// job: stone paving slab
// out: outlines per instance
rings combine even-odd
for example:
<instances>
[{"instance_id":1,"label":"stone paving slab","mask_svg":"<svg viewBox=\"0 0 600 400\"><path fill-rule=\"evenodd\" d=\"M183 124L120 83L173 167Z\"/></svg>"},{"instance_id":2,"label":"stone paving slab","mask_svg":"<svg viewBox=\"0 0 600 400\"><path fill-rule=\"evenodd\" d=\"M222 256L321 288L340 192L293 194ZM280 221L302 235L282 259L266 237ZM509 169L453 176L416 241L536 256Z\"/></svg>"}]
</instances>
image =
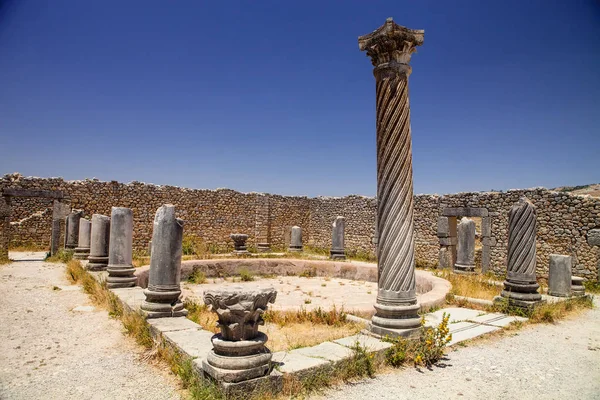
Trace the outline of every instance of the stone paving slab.
<instances>
[{"instance_id":1,"label":"stone paving slab","mask_svg":"<svg viewBox=\"0 0 600 400\"><path fill-rule=\"evenodd\" d=\"M132 287L130 288L123 288L109 289L119 297L131 310L136 311L140 309L141 303L145 300L145 296L143 292L144 289L140 287Z\"/></svg>"},{"instance_id":2,"label":"stone paving slab","mask_svg":"<svg viewBox=\"0 0 600 400\"><path fill-rule=\"evenodd\" d=\"M494 326L488 325L475 324L471 324L472 326L465 329L460 329L456 331L452 332L452 340L448 344L449 347L457 343L467 340L472 339L485 334L502 329L502 328Z\"/></svg>"},{"instance_id":3,"label":"stone paving slab","mask_svg":"<svg viewBox=\"0 0 600 400\"><path fill-rule=\"evenodd\" d=\"M333 342L349 348L353 347L357 342L364 347L369 351L379 351L384 350L392 346L392 344L388 342L384 342L374 337L367 335L362 334L359 334L339 339L333 341Z\"/></svg>"},{"instance_id":4,"label":"stone paving slab","mask_svg":"<svg viewBox=\"0 0 600 400\"><path fill-rule=\"evenodd\" d=\"M515 316L508 316L504 314L498 313L490 313L473 318L468 321L470 321L486 325L490 325L500 327L505 327L509 325L514 322L518 321L523 322L528 320L527 318Z\"/></svg>"},{"instance_id":5,"label":"stone paving slab","mask_svg":"<svg viewBox=\"0 0 600 400\"><path fill-rule=\"evenodd\" d=\"M289 352L281 351L273 354L272 360L277 366L277 370L283 373L287 373L295 375L302 375L316 368L332 365L330 361L320 358L316 358L303 355L297 352Z\"/></svg>"},{"instance_id":6,"label":"stone paving slab","mask_svg":"<svg viewBox=\"0 0 600 400\"><path fill-rule=\"evenodd\" d=\"M189 329L185 330L162 332L163 337L168 341L173 344L182 352L190 358L199 359L206 359L207 355L213 346L211 340L213 333L209 331L193 329Z\"/></svg>"},{"instance_id":7,"label":"stone paving slab","mask_svg":"<svg viewBox=\"0 0 600 400\"><path fill-rule=\"evenodd\" d=\"M455 321L460 322L460 321L471 320L481 315L486 313L480 310L476 310L467 308L457 307L451 307L436 311L432 313L427 314L428 318L429 316L433 317L441 323L444 312L445 313L450 315L449 322L452 323Z\"/></svg>"},{"instance_id":8,"label":"stone paving slab","mask_svg":"<svg viewBox=\"0 0 600 400\"><path fill-rule=\"evenodd\" d=\"M167 317L163 318L153 318L147 319L148 324L153 328L161 332L169 332L174 331L195 329L196 330L200 330L203 328L198 324L185 317Z\"/></svg>"},{"instance_id":9,"label":"stone paving slab","mask_svg":"<svg viewBox=\"0 0 600 400\"><path fill-rule=\"evenodd\" d=\"M311 347L301 348L290 351L290 353L295 354L299 354L304 356L324 359L332 362L336 362L344 359L345 358L349 358L352 354L352 350L342 345L331 342L325 342L318 345Z\"/></svg>"}]
</instances>

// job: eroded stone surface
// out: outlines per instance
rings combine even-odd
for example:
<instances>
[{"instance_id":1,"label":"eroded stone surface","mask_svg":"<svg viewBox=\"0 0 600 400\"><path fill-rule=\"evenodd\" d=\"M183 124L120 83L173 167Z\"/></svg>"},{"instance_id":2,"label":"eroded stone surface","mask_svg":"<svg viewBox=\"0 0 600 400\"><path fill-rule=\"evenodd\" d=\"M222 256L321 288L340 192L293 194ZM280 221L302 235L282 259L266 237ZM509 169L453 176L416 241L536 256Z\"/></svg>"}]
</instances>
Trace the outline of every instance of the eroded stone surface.
<instances>
[{"instance_id":1,"label":"eroded stone surface","mask_svg":"<svg viewBox=\"0 0 600 400\"><path fill-rule=\"evenodd\" d=\"M548 294L552 296L565 297L569 297L571 294L571 284L572 278L571 274L572 268L572 256L551 254L550 257L548 283Z\"/></svg>"},{"instance_id":2,"label":"eroded stone surface","mask_svg":"<svg viewBox=\"0 0 600 400\"><path fill-rule=\"evenodd\" d=\"M134 287L137 279L134 275L135 269L132 264L132 249L133 227L133 213L131 209L123 207L112 207L109 244L109 261L107 269L109 275L107 279L107 285L109 288Z\"/></svg>"}]
</instances>

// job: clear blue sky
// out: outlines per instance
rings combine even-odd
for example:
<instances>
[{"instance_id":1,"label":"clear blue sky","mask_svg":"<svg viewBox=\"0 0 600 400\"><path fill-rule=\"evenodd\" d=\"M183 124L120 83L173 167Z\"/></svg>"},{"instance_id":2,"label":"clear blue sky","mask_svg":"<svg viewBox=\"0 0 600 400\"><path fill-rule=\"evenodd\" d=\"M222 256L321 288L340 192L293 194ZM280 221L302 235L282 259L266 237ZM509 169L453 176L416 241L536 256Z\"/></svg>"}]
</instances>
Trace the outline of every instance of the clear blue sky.
<instances>
[{"instance_id":1,"label":"clear blue sky","mask_svg":"<svg viewBox=\"0 0 600 400\"><path fill-rule=\"evenodd\" d=\"M425 31L425 43L412 58L413 73L410 78L415 193L443 193L542 186L550 187L600 182L600 4L596 1L242 1L66 1L0 0L0 174L18 171L25 175L78 179L96 177L102 180L138 181L198 188L226 187L238 190L315 196L320 195L375 194L375 84L369 59L358 50L357 37L376 29L391 15L398 24Z\"/></svg>"}]
</instances>

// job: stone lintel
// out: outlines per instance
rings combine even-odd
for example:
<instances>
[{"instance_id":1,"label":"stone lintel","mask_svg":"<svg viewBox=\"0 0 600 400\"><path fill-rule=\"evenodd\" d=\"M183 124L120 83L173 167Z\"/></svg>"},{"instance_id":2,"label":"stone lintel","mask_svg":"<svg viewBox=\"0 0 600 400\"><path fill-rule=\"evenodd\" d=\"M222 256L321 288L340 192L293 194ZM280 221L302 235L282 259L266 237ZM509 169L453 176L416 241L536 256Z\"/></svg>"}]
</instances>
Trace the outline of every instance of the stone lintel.
<instances>
[{"instance_id":1,"label":"stone lintel","mask_svg":"<svg viewBox=\"0 0 600 400\"><path fill-rule=\"evenodd\" d=\"M488 217L489 215L487 208L463 207L453 207L449 208L444 208L441 215L449 217L451 216L456 217L458 216L463 217Z\"/></svg>"},{"instance_id":2,"label":"stone lintel","mask_svg":"<svg viewBox=\"0 0 600 400\"><path fill-rule=\"evenodd\" d=\"M37 197L57 199L63 199L64 195L62 191L41 190L33 189L9 188L4 188L2 194L3 196L10 197Z\"/></svg>"}]
</instances>

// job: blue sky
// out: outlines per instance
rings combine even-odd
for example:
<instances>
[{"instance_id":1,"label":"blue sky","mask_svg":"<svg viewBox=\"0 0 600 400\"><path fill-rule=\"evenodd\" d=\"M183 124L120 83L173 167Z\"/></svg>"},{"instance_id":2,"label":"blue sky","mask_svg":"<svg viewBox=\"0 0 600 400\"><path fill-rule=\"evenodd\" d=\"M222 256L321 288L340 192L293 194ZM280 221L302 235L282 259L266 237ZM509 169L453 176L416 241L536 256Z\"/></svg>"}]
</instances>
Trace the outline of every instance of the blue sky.
<instances>
[{"instance_id":1,"label":"blue sky","mask_svg":"<svg viewBox=\"0 0 600 400\"><path fill-rule=\"evenodd\" d=\"M102 180L138 181L198 188L226 187L242 191L257 191L295 195L374 195L376 191L375 152L375 84L369 59L358 50L357 37L376 29L391 15L398 24L425 31L425 43L413 57L410 87L415 193L444 193L539 186L550 187L600 182L600 3L593 1L297 1L154 1L0 0L0 143L0 174L18 171L25 175L79 179L95 177Z\"/></svg>"}]
</instances>

